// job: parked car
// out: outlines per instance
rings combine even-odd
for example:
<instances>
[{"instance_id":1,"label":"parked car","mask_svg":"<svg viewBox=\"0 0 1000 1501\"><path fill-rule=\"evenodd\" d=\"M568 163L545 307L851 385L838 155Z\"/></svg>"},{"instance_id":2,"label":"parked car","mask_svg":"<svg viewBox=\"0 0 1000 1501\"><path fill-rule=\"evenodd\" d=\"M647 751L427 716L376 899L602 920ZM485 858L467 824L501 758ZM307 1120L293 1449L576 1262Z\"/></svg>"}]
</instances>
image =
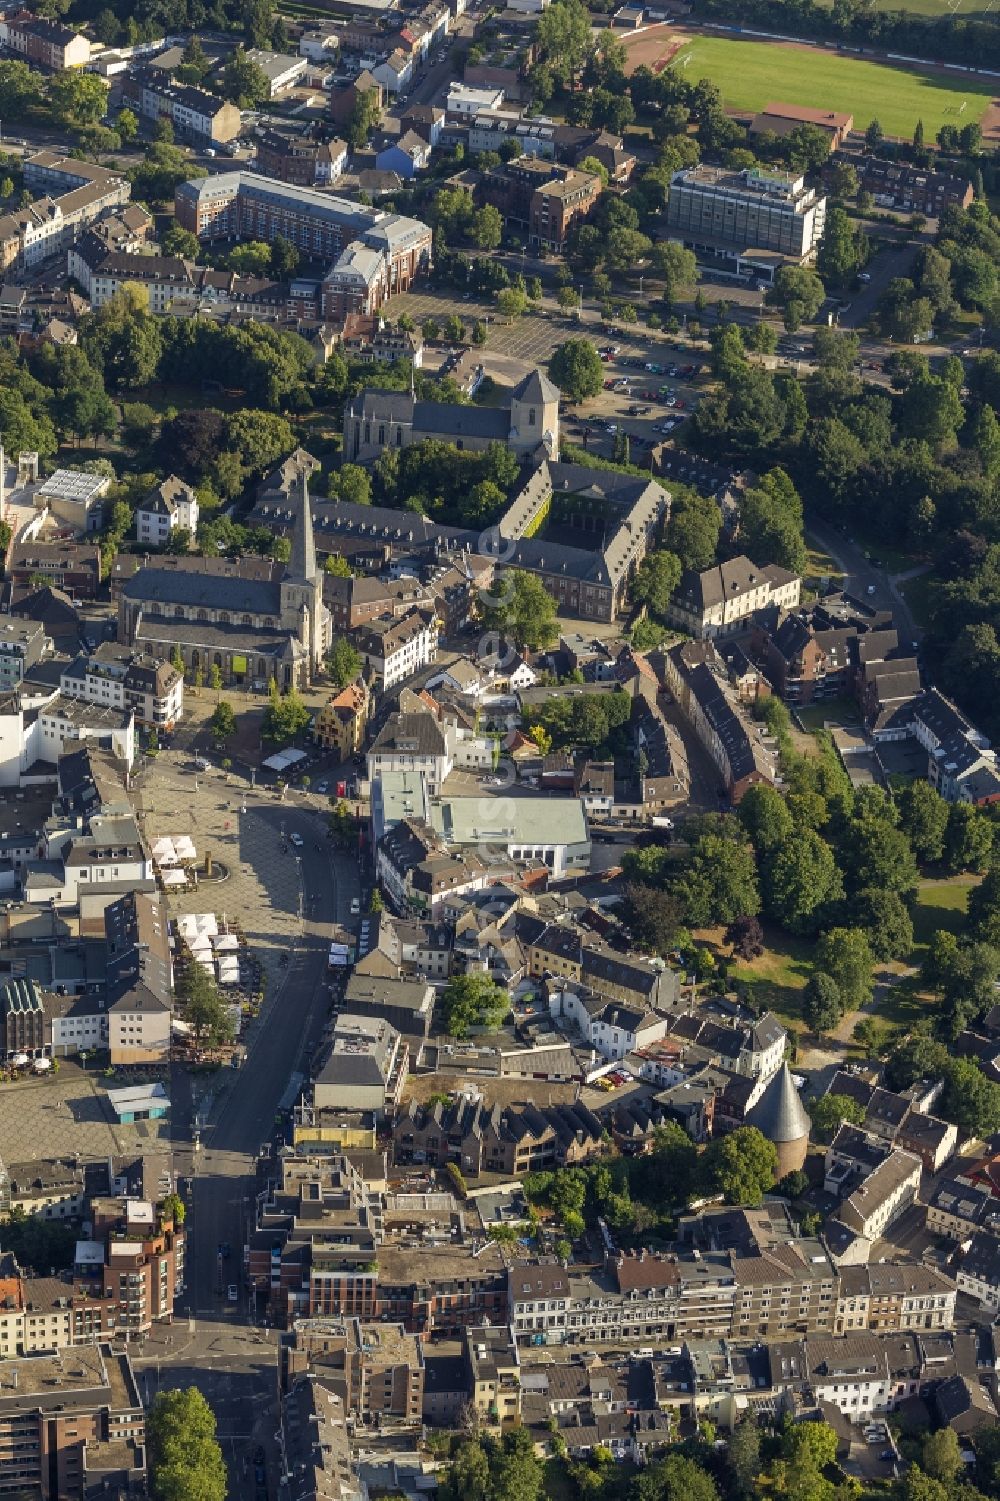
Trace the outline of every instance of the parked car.
<instances>
[{"instance_id":1,"label":"parked car","mask_svg":"<svg viewBox=\"0 0 1000 1501\"><path fill-rule=\"evenodd\" d=\"M356 916L360 915L360 899L356 897L351 900L350 911L352 916Z\"/></svg>"},{"instance_id":2,"label":"parked car","mask_svg":"<svg viewBox=\"0 0 1000 1501\"><path fill-rule=\"evenodd\" d=\"M237 1284L229 1284L227 1290L227 1302L234 1303L238 1302L239 1294Z\"/></svg>"},{"instance_id":3,"label":"parked car","mask_svg":"<svg viewBox=\"0 0 1000 1501\"><path fill-rule=\"evenodd\" d=\"M318 794L327 794L329 790L329 782L325 779L318 782L315 789Z\"/></svg>"}]
</instances>

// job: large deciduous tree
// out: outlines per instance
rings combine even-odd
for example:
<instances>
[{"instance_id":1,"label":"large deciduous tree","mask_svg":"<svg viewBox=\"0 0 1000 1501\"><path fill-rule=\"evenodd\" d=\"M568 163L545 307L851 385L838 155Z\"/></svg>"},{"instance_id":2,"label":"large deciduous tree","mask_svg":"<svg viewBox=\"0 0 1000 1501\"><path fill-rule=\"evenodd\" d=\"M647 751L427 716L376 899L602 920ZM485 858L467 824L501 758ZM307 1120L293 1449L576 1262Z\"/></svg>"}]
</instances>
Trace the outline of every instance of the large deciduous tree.
<instances>
[{"instance_id":1,"label":"large deciduous tree","mask_svg":"<svg viewBox=\"0 0 1000 1501\"><path fill-rule=\"evenodd\" d=\"M445 1030L455 1038L464 1038L472 1027L493 1028L500 1025L509 1011L510 1001L506 991L483 974L464 974L455 976L450 980L441 997L442 1020Z\"/></svg>"},{"instance_id":2,"label":"large deciduous tree","mask_svg":"<svg viewBox=\"0 0 1000 1501\"><path fill-rule=\"evenodd\" d=\"M536 576L520 570L508 570L494 583L484 611L486 622L511 639L519 647L542 651L553 643L557 634L556 603Z\"/></svg>"},{"instance_id":3,"label":"large deciduous tree","mask_svg":"<svg viewBox=\"0 0 1000 1501\"><path fill-rule=\"evenodd\" d=\"M721 1192L728 1203L751 1206L759 1204L776 1181L778 1159L776 1147L756 1127L742 1127L711 1141L702 1156L700 1164L702 1180L708 1191Z\"/></svg>"},{"instance_id":4,"label":"large deciduous tree","mask_svg":"<svg viewBox=\"0 0 1000 1501\"><path fill-rule=\"evenodd\" d=\"M204 1396L192 1386L160 1393L154 1400L147 1414L146 1423L152 1501L224 1501L227 1494L227 1473L220 1445L217 1441L215 1417Z\"/></svg>"},{"instance_id":5,"label":"large deciduous tree","mask_svg":"<svg viewBox=\"0 0 1000 1501\"><path fill-rule=\"evenodd\" d=\"M549 362L549 374L552 380L569 399L578 401L598 395L603 386L603 366L595 348L587 338L572 338L565 341L555 349Z\"/></svg>"}]
</instances>

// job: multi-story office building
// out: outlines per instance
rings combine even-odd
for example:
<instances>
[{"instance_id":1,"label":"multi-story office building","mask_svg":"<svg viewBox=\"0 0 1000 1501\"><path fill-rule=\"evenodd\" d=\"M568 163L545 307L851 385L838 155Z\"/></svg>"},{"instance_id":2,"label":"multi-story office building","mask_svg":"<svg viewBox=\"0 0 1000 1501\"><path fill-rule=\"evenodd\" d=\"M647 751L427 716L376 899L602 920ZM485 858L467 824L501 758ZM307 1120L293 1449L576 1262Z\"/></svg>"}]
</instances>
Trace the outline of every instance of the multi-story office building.
<instances>
[{"instance_id":1,"label":"multi-story office building","mask_svg":"<svg viewBox=\"0 0 1000 1501\"><path fill-rule=\"evenodd\" d=\"M349 313L373 314L390 295L408 290L415 277L431 266L432 230L423 222L373 209L315 189L244 172L230 172L180 184L174 197L177 222L203 240L236 238L272 242L278 235L292 242L307 259L334 262L323 285L323 317L343 320Z\"/></svg>"},{"instance_id":2,"label":"multi-story office building","mask_svg":"<svg viewBox=\"0 0 1000 1501\"><path fill-rule=\"evenodd\" d=\"M824 230L827 200L805 184L805 178L751 169L736 172L699 165L673 174L667 208L667 235L693 250L700 259L769 282L783 261L801 263L812 258Z\"/></svg>"}]
</instances>

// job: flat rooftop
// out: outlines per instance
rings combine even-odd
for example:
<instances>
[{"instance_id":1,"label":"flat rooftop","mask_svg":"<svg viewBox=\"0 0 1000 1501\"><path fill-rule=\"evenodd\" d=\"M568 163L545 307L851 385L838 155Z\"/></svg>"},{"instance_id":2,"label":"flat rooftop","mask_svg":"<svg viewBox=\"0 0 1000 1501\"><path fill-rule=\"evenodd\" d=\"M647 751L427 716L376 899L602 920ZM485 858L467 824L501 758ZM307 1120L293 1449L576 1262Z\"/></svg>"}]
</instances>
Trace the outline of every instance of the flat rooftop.
<instances>
[{"instance_id":1,"label":"flat rooftop","mask_svg":"<svg viewBox=\"0 0 1000 1501\"><path fill-rule=\"evenodd\" d=\"M109 1406L116 1411L139 1407L140 1403L133 1375L127 1357L113 1354L107 1346L79 1345L56 1353L4 1360L0 1368L0 1415L17 1410L70 1405L85 1408L95 1405Z\"/></svg>"},{"instance_id":2,"label":"flat rooftop","mask_svg":"<svg viewBox=\"0 0 1000 1501\"><path fill-rule=\"evenodd\" d=\"M522 798L508 793L502 797L487 800L482 797L440 797L430 803L430 823L449 845L492 844L539 846L586 844L589 838L582 799L571 797Z\"/></svg>"},{"instance_id":3,"label":"flat rooftop","mask_svg":"<svg viewBox=\"0 0 1000 1501\"><path fill-rule=\"evenodd\" d=\"M39 483L37 493L43 496L73 501L83 502L102 493L108 486L107 476L94 474L84 471L58 469L48 478Z\"/></svg>"},{"instance_id":4,"label":"flat rooftop","mask_svg":"<svg viewBox=\"0 0 1000 1501\"><path fill-rule=\"evenodd\" d=\"M78 700L59 694L50 704L43 706L40 712L47 715L56 716L74 724L102 729L125 728L132 717L132 711L93 704L83 700Z\"/></svg>"}]
</instances>

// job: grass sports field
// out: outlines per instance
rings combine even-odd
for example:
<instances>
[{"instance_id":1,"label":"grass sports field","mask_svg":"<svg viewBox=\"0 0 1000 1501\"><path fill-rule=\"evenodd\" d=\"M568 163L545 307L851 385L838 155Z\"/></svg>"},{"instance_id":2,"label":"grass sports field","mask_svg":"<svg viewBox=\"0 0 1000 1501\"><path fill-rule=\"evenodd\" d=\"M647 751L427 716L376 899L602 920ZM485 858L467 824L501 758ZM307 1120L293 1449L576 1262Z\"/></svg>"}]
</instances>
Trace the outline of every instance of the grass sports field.
<instances>
[{"instance_id":1,"label":"grass sports field","mask_svg":"<svg viewBox=\"0 0 1000 1501\"><path fill-rule=\"evenodd\" d=\"M910 138L919 118L930 141L942 125L980 122L996 96L1000 96L1000 80L995 84L917 68L900 68L822 50L786 44L744 41L699 34L681 40L667 32L663 38L663 55L693 80L708 77L720 87L725 105L735 110L754 111L773 101L853 113L856 128L863 129L876 117L887 135Z\"/></svg>"},{"instance_id":2,"label":"grass sports field","mask_svg":"<svg viewBox=\"0 0 1000 1501\"><path fill-rule=\"evenodd\" d=\"M953 14L964 20L981 20L992 19L995 23L999 18L995 0L992 5L989 0L875 0L874 9L878 11L889 11L900 10L931 18L938 18ZM828 8L832 8L832 0L822 0Z\"/></svg>"}]
</instances>

